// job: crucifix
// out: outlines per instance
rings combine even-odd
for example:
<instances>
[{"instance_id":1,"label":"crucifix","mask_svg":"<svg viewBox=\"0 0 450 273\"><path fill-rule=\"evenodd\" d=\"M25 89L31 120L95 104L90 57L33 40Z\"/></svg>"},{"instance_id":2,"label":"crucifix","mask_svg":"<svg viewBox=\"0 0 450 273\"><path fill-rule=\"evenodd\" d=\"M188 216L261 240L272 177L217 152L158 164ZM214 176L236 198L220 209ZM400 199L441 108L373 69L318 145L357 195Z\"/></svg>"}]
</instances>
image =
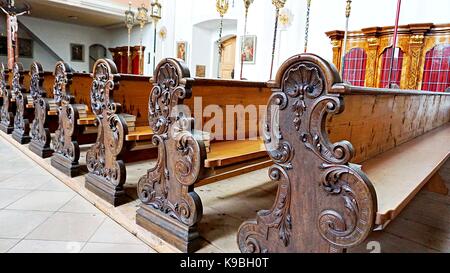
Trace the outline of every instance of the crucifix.
<instances>
[{"instance_id":1,"label":"crucifix","mask_svg":"<svg viewBox=\"0 0 450 273\"><path fill-rule=\"evenodd\" d=\"M24 3L24 7L18 8L15 5L15 0L0 0L0 9L4 12L6 16L7 36L8 60L8 68L11 69L18 58L19 54L18 37L18 24L17 17L20 16L31 13L31 9L29 4Z\"/></svg>"}]
</instances>

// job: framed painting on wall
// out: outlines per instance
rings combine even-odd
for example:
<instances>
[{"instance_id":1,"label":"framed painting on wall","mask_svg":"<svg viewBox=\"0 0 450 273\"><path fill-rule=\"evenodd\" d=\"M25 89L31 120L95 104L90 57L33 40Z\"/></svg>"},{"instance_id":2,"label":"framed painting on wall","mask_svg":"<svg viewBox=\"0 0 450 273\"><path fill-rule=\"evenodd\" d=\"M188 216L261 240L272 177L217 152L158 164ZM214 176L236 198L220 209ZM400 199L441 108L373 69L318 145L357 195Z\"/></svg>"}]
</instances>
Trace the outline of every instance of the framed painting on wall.
<instances>
[{"instance_id":1,"label":"framed painting on wall","mask_svg":"<svg viewBox=\"0 0 450 273\"><path fill-rule=\"evenodd\" d=\"M244 36L241 37L241 43L243 42L243 46L241 45L241 51L242 49L241 55L245 64L255 64L256 51L257 37L254 35L246 35L244 41Z\"/></svg>"},{"instance_id":2,"label":"framed painting on wall","mask_svg":"<svg viewBox=\"0 0 450 273\"><path fill-rule=\"evenodd\" d=\"M203 77L203 79L206 75L206 66L204 65L196 65L196 77Z\"/></svg>"},{"instance_id":3,"label":"framed painting on wall","mask_svg":"<svg viewBox=\"0 0 450 273\"><path fill-rule=\"evenodd\" d=\"M19 38L19 57L24 58L33 58L33 39ZM8 52L7 43L7 37L4 36L0 36L0 55L3 56L7 56Z\"/></svg>"},{"instance_id":4,"label":"framed painting on wall","mask_svg":"<svg viewBox=\"0 0 450 273\"><path fill-rule=\"evenodd\" d=\"M19 38L19 57L26 58L33 58L33 40L29 39L27 39Z\"/></svg>"},{"instance_id":5,"label":"framed painting on wall","mask_svg":"<svg viewBox=\"0 0 450 273\"><path fill-rule=\"evenodd\" d=\"M187 62L187 49L188 45L186 41L178 41L176 44L176 56L178 59L182 59L185 62Z\"/></svg>"},{"instance_id":6,"label":"framed painting on wall","mask_svg":"<svg viewBox=\"0 0 450 273\"><path fill-rule=\"evenodd\" d=\"M71 61L82 62L84 62L84 45L80 44L70 44L71 56Z\"/></svg>"},{"instance_id":7,"label":"framed painting on wall","mask_svg":"<svg viewBox=\"0 0 450 273\"><path fill-rule=\"evenodd\" d=\"M0 56L7 56L7 37L3 36L0 36Z\"/></svg>"}]
</instances>

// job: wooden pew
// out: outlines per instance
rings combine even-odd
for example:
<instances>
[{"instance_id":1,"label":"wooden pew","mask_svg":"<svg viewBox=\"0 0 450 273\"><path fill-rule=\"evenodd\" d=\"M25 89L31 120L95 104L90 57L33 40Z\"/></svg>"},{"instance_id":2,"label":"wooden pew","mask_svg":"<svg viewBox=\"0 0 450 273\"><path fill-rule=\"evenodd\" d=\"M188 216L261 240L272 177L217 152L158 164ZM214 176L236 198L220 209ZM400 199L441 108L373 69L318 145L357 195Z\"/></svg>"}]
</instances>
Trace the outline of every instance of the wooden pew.
<instances>
[{"instance_id":1,"label":"wooden pew","mask_svg":"<svg viewBox=\"0 0 450 273\"><path fill-rule=\"evenodd\" d=\"M8 73L3 64L4 63L0 63L0 109L2 108L3 104L3 90L9 88L8 77L6 74ZM1 113L0 115L0 123L1 121Z\"/></svg>"},{"instance_id":2,"label":"wooden pew","mask_svg":"<svg viewBox=\"0 0 450 273\"><path fill-rule=\"evenodd\" d=\"M437 172L450 155L450 93L441 93L355 87L343 83L335 67L319 57L311 54L302 54L291 58L282 65L272 86L274 95L270 98L266 126L266 147L274 163L269 172L270 178L278 184L277 197L271 210L258 212L255 220L245 222L240 228L238 234L238 243L242 252L262 253L271 252L341 252L362 243L374 229L382 229L399 214L412 198L428 183L441 188L445 186Z\"/></svg>"},{"instance_id":3,"label":"wooden pew","mask_svg":"<svg viewBox=\"0 0 450 273\"><path fill-rule=\"evenodd\" d=\"M97 136L95 129L95 118L92 123L85 120L92 120L90 112L89 93L90 88L89 85L92 81L88 74L74 73L71 67L66 63L62 62L58 62L55 67L54 78L55 78L53 87L54 99L57 106L58 123L58 127L52 140L52 144L54 151L51 161L52 166L71 177L77 176L81 173L82 167L79 162L80 156L80 145L94 143ZM50 110L49 115L56 114Z\"/></svg>"},{"instance_id":4,"label":"wooden pew","mask_svg":"<svg viewBox=\"0 0 450 273\"><path fill-rule=\"evenodd\" d=\"M269 166L272 162L268 158L262 140L258 139L259 127L253 128L249 124L259 124L260 115L257 110L256 116L238 116L233 113L234 106L240 105L244 108L253 105L266 105L271 93L264 83L235 81L191 79L189 70L181 60L165 59L155 69L153 88L150 94L149 109L149 122L155 134L153 141L159 150L159 157L156 166L140 179L138 186L138 194L142 203L137 213L136 220L138 224L185 252L191 252L198 248L198 240L197 224L201 219L203 212L201 200L194 190L194 186L199 186ZM194 106L194 99L201 98L204 107L215 104L223 112L215 115L224 121L222 128L213 128L206 125L213 118L203 118L202 112L208 108ZM242 135L247 140L236 140L238 124L238 120L246 127ZM217 140L218 136L228 130L228 136L225 140ZM182 111L182 105L189 109L189 113ZM247 139L252 135L257 135L254 140ZM231 104L232 108L226 106Z\"/></svg>"},{"instance_id":5,"label":"wooden pew","mask_svg":"<svg viewBox=\"0 0 450 273\"><path fill-rule=\"evenodd\" d=\"M101 59L95 63L92 76L93 80L90 97L92 110L96 117L96 123L98 127L97 142L90 148L86 155L86 161L89 173L85 177L85 187L116 207L131 200L124 191L124 185L126 181L126 172L125 163L155 158L157 152L151 141L154 134L148 124L148 88L132 88L135 77L118 75L116 66L111 60ZM150 86L148 77L145 83ZM115 101L121 99L121 104ZM143 109L140 105L144 105Z\"/></svg>"},{"instance_id":6,"label":"wooden pew","mask_svg":"<svg viewBox=\"0 0 450 273\"><path fill-rule=\"evenodd\" d=\"M13 94L13 98L16 103L16 112L14 116L14 129L12 133L13 139L22 144L26 144L31 141L30 132L30 122L32 122L34 117L34 110L30 105L30 97L25 86L25 84L29 86L30 80L29 76L26 84L24 83L25 75L29 74L24 69L22 63L15 63L13 69L12 90Z\"/></svg>"},{"instance_id":7,"label":"wooden pew","mask_svg":"<svg viewBox=\"0 0 450 273\"><path fill-rule=\"evenodd\" d=\"M12 90L10 89L9 78L10 71L1 63L0 70L0 89L2 100L2 104L0 114L0 130L8 134L11 134L14 128L14 114L16 110L16 106L15 101L12 100L13 96L12 94Z\"/></svg>"},{"instance_id":8,"label":"wooden pew","mask_svg":"<svg viewBox=\"0 0 450 273\"><path fill-rule=\"evenodd\" d=\"M52 78L50 73L45 73L40 63L35 62L31 65L30 72L31 81L30 86L30 94L33 100L34 116L30 131L31 141L29 147L31 151L43 158L47 158L52 156L54 151L50 148L51 138L51 133L54 133L57 127L58 120L54 112L56 108L53 97L53 92L52 88L49 88L47 83L52 83ZM45 87L43 83L47 84Z\"/></svg>"}]
</instances>

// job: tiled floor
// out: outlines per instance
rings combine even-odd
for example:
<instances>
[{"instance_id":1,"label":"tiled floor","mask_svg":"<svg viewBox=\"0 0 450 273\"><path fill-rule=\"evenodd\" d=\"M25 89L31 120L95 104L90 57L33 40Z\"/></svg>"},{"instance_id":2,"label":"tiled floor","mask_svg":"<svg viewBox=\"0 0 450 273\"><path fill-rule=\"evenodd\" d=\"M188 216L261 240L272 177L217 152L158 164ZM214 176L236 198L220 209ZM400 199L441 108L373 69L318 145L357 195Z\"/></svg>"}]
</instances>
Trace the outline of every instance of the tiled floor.
<instances>
[{"instance_id":1,"label":"tiled floor","mask_svg":"<svg viewBox=\"0 0 450 273\"><path fill-rule=\"evenodd\" d=\"M115 252L150 253L155 252L134 236L112 220L61 182L42 169L30 159L9 144L0 137L0 253L9 252L56 252L60 253L65 252L73 253L78 252Z\"/></svg>"}]
</instances>

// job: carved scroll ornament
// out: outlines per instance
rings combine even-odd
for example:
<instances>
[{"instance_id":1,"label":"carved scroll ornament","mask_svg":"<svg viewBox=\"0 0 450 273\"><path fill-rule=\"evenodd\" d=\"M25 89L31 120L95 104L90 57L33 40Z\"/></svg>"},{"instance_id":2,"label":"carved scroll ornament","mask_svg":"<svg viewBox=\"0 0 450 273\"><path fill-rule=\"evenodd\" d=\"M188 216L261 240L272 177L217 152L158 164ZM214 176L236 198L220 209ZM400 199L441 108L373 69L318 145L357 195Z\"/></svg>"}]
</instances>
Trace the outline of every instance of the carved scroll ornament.
<instances>
[{"instance_id":1,"label":"carved scroll ornament","mask_svg":"<svg viewBox=\"0 0 450 273\"><path fill-rule=\"evenodd\" d=\"M35 62L31 65L30 72L31 79L30 88L30 93L33 99L34 109L35 113L30 132L31 138L31 142L30 149L43 157L51 156L52 152L50 148L50 144L51 140L49 128L48 130L47 125L47 116L49 109L49 105L47 99L47 94L45 90L43 90L44 72L41 64ZM45 155L43 154L45 149Z\"/></svg>"},{"instance_id":2,"label":"carved scroll ornament","mask_svg":"<svg viewBox=\"0 0 450 273\"><path fill-rule=\"evenodd\" d=\"M16 103L16 112L14 118L14 125L13 138L22 143L27 143L30 139L29 135L30 127L26 106L28 102L26 94L26 90L23 86L23 81L25 72L21 63L15 63L13 69L12 90Z\"/></svg>"},{"instance_id":3,"label":"carved scroll ornament","mask_svg":"<svg viewBox=\"0 0 450 273\"><path fill-rule=\"evenodd\" d=\"M187 229L195 227L202 217L202 206L200 198L194 191L194 185L199 179L206 153L204 145L192 132L194 119L182 109L184 99L190 99L192 82L188 69L182 61L173 59L164 59L158 66L155 71L153 87L149 100L149 123L155 134L152 142L158 146L159 152L156 166L149 170L147 174L140 179L138 186L138 194L143 204L142 207L146 208L163 219L167 217L175 219L184 225Z\"/></svg>"},{"instance_id":4,"label":"carved scroll ornament","mask_svg":"<svg viewBox=\"0 0 450 273\"><path fill-rule=\"evenodd\" d=\"M86 157L87 165L89 172L89 176L86 181L91 181L91 178L97 181L96 187L105 189L112 194L122 191L126 176L126 172L125 165L121 157L125 150L124 144L128 129L126 123L120 115L121 111L121 104L113 102L113 93L118 87L119 76L115 65L111 60L101 59L96 62L94 66L93 77L93 82L90 94L92 111L97 117L98 128L97 141L89 150Z\"/></svg>"},{"instance_id":5,"label":"carved scroll ornament","mask_svg":"<svg viewBox=\"0 0 450 273\"><path fill-rule=\"evenodd\" d=\"M5 68L3 64L0 64L0 94L2 98L2 103L0 111L0 124L1 124L6 128L13 126L13 115L11 107L11 99L12 97L10 87L8 84L9 75L9 71Z\"/></svg>"},{"instance_id":6,"label":"carved scroll ornament","mask_svg":"<svg viewBox=\"0 0 450 273\"><path fill-rule=\"evenodd\" d=\"M366 176L356 166L349 164L354 153L352 145L347 140L333 144L329 141L325 127L327 116L340 114L344 109L342 95L328 93L335 86L342 82L335 68L319 57L311 54L302 54L289 59L280 69L273 95L270 100L265 128L265 141L268 152L275 164L269 171L270 178L278 184L278 194L271 210L258 212L256 220L245 222L240 228L238 235L238 243L242 252L260 253L269 252L336 252L355 246L364 241L373 228L377 206L375 191Z\"/></svg>"},{"instance_id":7,"label":"carved scroll ornament","mask_svg":"<svg viewBox=\"0 0 450 273\"><path fill-rule=\"evenodd\" d=\"M58 116L59 124L52 142L55 154L61 156L74 164L78 164L80 153L79 147L76 141L76 134L75 125L79 114L74 106L75 99L71 94L70 89L73 75L72 70L68 64L63 62L58 62L55 67L55 73L54 71L55 80L53 88L54 98L55 102L58 107Z\"/></svg>"}]
</instances>

